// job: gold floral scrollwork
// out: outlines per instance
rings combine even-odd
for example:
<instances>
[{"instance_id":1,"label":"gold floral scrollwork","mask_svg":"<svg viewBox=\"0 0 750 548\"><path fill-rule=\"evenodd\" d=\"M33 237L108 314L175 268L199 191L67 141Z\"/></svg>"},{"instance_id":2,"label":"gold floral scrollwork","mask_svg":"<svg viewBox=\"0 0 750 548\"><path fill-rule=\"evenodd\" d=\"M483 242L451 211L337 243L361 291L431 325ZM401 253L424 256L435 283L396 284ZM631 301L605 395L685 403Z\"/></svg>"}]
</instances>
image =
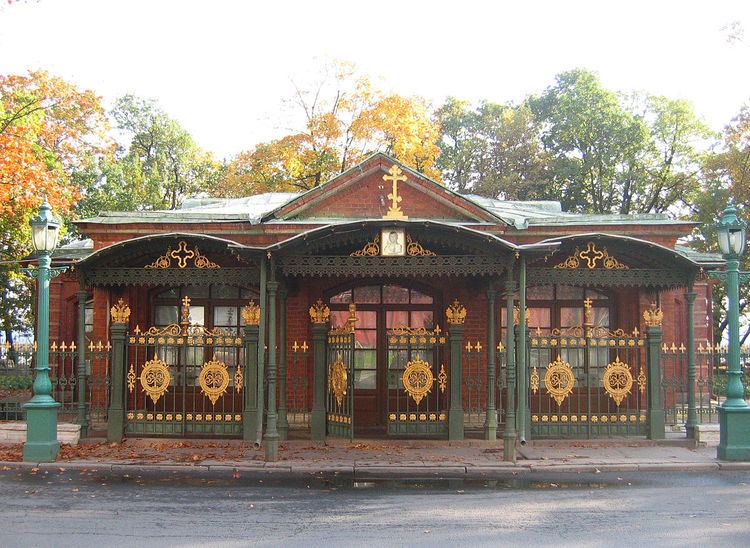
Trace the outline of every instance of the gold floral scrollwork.
<instances>
[{"instance_id":1,"label":"gold floral scrollwork","mask_svg":"<svg viewBox=\"0 0 750 548\"><path fill-rule=\"evenodd\" d=\"M406 254L409 256L436 256L436 253L430 250L424 248L421 244L414 240L412 238L408 233L405 240L407 240L406 247Z\"/></svg>"},{"instance_id":2,"label":"gold floral scrollwork","mask_svg":"<svg viewBox=\"0 0 750 548\"><path fill-rule=\"evenodd\" d=\"M360 249L350 253L350 256L378 256L380 253L380 235L376 234L373 241L367 243Z\"/></svg>"},{"instance_id":3,"label":"gold floral scrollwork","mask_svg":"<svg viewBox=\"0 0 750 548\"><path fill-rule=\"evenodd\" d=\"M647 381L643 366L641 366L639 373L637 377L637 381L639 388L639 390L641 394L645 394L645 392Z\"/></svg>"},{"instance_id":4,"label":"gold floral scrollwork","mask_svg":"<svg viewBox=\"0 0 750 548\"><path fill-rule=\"evenodd\" d=\"M537 367L533 366L530 378L530 386L532 393L536 394L538 392L540 381L540 377L538 372Z\"/></svg>"},{"instance_id":5,"label":"gold floral scrollwork","mask_svg":"<svg viewBox=\"0 0 750 548\"><path fill-rule=\"evenodd\" d=\"M415 402L418 406L423 398L431 391L434 381L434 377L429 363L425 361L418 355L415 360L407 362L402 378L405 391Z\"/></svg>"},{"instance_id":6,"label":"gold floral scrollwork","mask_svg":"<svg viewBox=\"0 0 750 548\"><path fill-rule=\"evenodd\" d=\"M555 269L576 269L580 267L582 261L584 261L588 269L595 269L600 261L604 269L613 270L629 270L628 266L609 254L606 248L598 249L594 242L588 242L586 248L582 251L576 247L571 255L561 262L554 266Z\"/></svg>"},{"instance_id":7,"label":"gold floral scrollwork","mask_svg":"<svg viewBox=\"0 0 750 548\"><path fill-rule=\"evenodd\" d=\"M652 303L649 309L645 310L643 314L643 317L647 326L652 327L659 327L662 325L663 317L663 313L661 309L657 307L656 303Z\"/></svg>"},{"instance_id":8,"label":"gold floral scrollwork","mask_svg":"<svg viewBox=\"0 0 750 548\"><path fill-rule=\"evenodd\" d=\"M235 373L234 378L236 393L240 393L244 386L244 375L242 367L238 363Z\"/></svg>"},{"instance_id":9,"label":"gold floral scrollwork","mask_svg":"<svg viewBox=\"0 0 750 548\"><path fill-rule=\"evenodd\" d=\"M170 268L173 259L176 260L179 268L186 268L188 264L188 260L193 260L194 268L203 269L219 269L219 265L211 261L205 256L201 254L197 246L193 249L188 249L188 244L183 240L178 243L178 247L174 250L170 247L167 248L164 254L149 264L143 267L147 269L163 269Z\"/></svg>"},{"instance_id":10,"label":"gold floral scrollwork","mask_svg":"<svg viewBox=\"0 0 750 548\"><path fill-rule=\"evenodd\" d=\"M133 364L131 362L127 376L127 384L129 392L131 393L134 391L136 380L136 376Z\"/></svg>"},{"instance_id":11,"label":"gold floral scrollwork","mask_svg":"<svg viewBox=\"0 0 750 548\"><path fill-rule=\"evenodd\" d=\"M620 360L618 355L614 361L607 365L603 377L603 382L604 388L607 393L615 402L618 407L624 398L629 395L633 384L633 378L628 365Z\"/></svg>"},{"instance_id":12,"label":"gold floral scrollwork","mask_svg":"<svg viewBox=\"0 0 750 548\"><path fill-rule=\"evenodd\" d=\"M244 321L246 325L251 325L255 326L259 325L260 321L261 310L259 305L255 304L254 300L251 300L248 304L242 308L241 314Z\"/></svg>"},{"instance_id":13,"label":"gold floral scrollwork","mask_svg":"<svg viewBox=\"0 0 750 548\"><path fill-rule=\"evenodd\" d=\"M575 378L570 364L561 360L559 355L555 361L551 362L548 366L544 376L544 385L549 395L557 402L558 406L561 406L563 401L572 393L575 382Z\"/></svg>"},{"instance_id":14,"label":"gold floral scrollwork","mask_svg":"<svg viewBox=\"0 0 750 548\"><path fill-rule=\"evenodd\" d=\"M467 312L465 307L456 299L446 310L447 323L452 324L464 324L466 318Z\"/></svg>"},{"instance_id":15,"label":"gold floral scrollwork","mask_svg":"<svg viewBox=\"0 0 750 548\"><path fill-rule=\"evenodd\" d=\"M330 308L323 303L321 299L318 299L315 304L310 307L309 312L312 323L318 324L322 324L328 322L330 315Z\"/></svg>"},{"instance_id":16,"label":"gold floral scrollwork","mask_svg":"<svg viewBox=\"0 0 750 548\"><path fill-rule=\"evenodd\" d=\"M344 396L346 395L348 383L348 374L346 365L343 361L341 354L338 353L335 361L329 366L329 392L334 394L337 403L339 407L343 405Z\"/></svg>"},{"instance_id":17,"label":"gold floral scrollwork","mask_svg":"<svg viewBox=\"0 0 750 548\"><path fill-rule=\"evenodd\" d=\"M438 383L441 393L445 393L447 386L447 376L444 364L441 364L440 371L438 375Z\"/></svg>"},{"instance_id":18,"label":"gold floral scrollwork","mask_svg":"<svg viewBox=\"0 0 750 548\"><path fill-rule=\"evenodd\" d=\"M167 392L171 380L171 376L168 365L158 357L146 362L141 372L140 381L143 391L146 392L155 405L163 394Z\"/></svg>"},{"instance_id":19,"label":"gold floral scrollwork","mask_svg":"<svg viewBox=\"0 0 750 548\"><path fill-rule=\"evenodd\" d=\"M127 303L121 298L119 298L117 303L111 307L111 318L113 323L128 323L131 311Z\"/></svg>"},{"instance_id":20,"label":"gold floral scrollwork","mask_svg":"<svg viewBox=\"0 0 750 548\"><path fill-rule=\"evenodd\" d=\"M204 364L199 375L199 383L203 393L207 396L214 406L217 400L224 394L229 385L230 379L226 364L213 358Z\"/></svg>"}]
</instances>

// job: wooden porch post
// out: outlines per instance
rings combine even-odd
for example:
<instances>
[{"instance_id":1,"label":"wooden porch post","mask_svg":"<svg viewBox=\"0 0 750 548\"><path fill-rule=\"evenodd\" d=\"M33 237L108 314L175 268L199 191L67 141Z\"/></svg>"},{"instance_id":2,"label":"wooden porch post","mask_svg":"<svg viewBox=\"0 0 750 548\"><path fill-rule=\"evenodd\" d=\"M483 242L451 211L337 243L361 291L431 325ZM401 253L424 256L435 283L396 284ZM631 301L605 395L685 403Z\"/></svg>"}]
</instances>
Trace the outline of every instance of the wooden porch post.
<instances>
[{"instance_id":1,"label":"wooden porch post","mask_svg":"<svg viewBox=\"0 0 750 548\"><path fill-rule=\"evenodd\" d=\"M513 314L514 300L516 288L512 268L509 267L505 286L506 290L506 370L507 374L506 391L506 410L505 425L503 435L503 449L504 461L516 463L516 439L517 441L515 398L516 381L515 358L515 339Z\"/></svg>"}]
</instances>

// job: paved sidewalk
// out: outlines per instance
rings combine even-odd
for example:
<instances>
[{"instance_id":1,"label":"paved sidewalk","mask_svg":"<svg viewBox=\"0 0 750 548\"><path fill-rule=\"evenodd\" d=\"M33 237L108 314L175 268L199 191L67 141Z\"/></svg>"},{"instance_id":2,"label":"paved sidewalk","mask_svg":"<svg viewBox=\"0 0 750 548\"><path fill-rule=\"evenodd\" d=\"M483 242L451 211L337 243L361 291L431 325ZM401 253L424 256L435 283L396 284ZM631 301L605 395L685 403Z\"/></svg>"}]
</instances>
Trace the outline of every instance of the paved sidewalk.
<instances>
[{"instance_id":1,"label":"paved sidewalk","mask_svg":"<svg viewBox=\"0 0 750 548\"><path fill-rule=\"evenodd\" d=\"M471 440L462 442L398 440L329 440L325 445L303 440L282 441L279 462L263 462L263 449L255 450L251 445L238 441L132 439L121 444L91 443L75 447L64 446L59 461L54 463L20 463L20 446L0 446L0 469L29 469L50 470L62 468L126 475L151 475L217 478L255 478L294 479L316 477L334 477L349 479L500 479L524 474L589 473L616 471L683 471L750 470L750 463L723 462L716 460L716 446L690 447L683 440L673 439L659 444L645 440L620 439L553 441L537 441L518 449L518 461L514 464L503 461L502 442Z\"/></svg>"}]
</instances>

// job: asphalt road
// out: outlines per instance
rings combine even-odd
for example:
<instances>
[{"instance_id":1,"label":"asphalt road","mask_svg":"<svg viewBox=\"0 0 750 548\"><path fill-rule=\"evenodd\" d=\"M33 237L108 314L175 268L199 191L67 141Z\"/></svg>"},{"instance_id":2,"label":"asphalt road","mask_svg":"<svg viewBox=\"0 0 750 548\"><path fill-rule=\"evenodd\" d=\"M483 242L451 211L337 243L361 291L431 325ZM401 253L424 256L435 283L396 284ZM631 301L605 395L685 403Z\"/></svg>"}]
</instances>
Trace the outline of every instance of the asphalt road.
<instances>
[{"instance_id":1,"label":"asphalt road","mask_svg":"<svg viewBox=\"0 0 750 548\"><path fill-rule=\"evenodd\" d=\"M247 480L218 481L135 477L106 477L90 472L24 472L0 470L0 498L2 502L0 546L222 546L392 546L489 545L560 546L678 546L697 545L750 546L750 472L682 473L632 473L556 476L473 483L448 482L335 484L314 481L278 484Z\"/></svg>"}]
</instances>

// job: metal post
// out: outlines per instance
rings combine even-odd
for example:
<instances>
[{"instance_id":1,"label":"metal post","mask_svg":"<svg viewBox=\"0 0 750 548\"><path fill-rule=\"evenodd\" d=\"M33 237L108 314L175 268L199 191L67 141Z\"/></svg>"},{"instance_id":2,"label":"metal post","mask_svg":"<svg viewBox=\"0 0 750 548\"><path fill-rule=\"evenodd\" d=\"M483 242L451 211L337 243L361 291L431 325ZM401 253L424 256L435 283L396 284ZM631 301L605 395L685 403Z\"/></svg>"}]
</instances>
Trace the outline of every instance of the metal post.
<instances>
[{"instance_id":1,"label":"metal post","mask_svg":"<svg viewBox=\"0 0 750 548\"><path fill-rule=\"evenodd\" d=\"M77 337L78 341L77 368L77 378L76 382L78 390L78 423L81 429L79 434L82 438L88 436L87 405L86 400L87 390L86 352L85 317L86 304L88 297L88 293L81 283L81 289L77 292L78 304L78 330Z\"/></svg>"},{"instance_id":2,"label":"metal post","mask_svg":"<svg viewBox=\"0 0 750 548\"><path fill-rule=\"evenodd\" d=\"M112 362L111 393L110 406L108 412L108 419L107 438L109 442L121 442L124 436L125 415L124 410L125 386L124 382L126 367L126 343L128 324L114 321L110 327L110 334L112 345Z\"/></svg>"},{"instance_id":3,"label":"metal post","mask_svg":"<svg viewBox=\"0 0 750 548\"><path fill-rule=\"evenodd\" d=\"M257 432L257 421L258 417L257 408L257 396L258 392L257 383L258 378L257 371L258 349L259 328L257 324L251 324L246 322L246 324L243 328L243 339L245 362L244 367L245 383L243 412L242 416L243 422L243 440L251 442L256 440Z\"/></svg>"},{"instance_id":4,"label":"metal post","mask_svg":"<svg viewBox=\"0 0 750 548\"><path fill-rule=\"evenodd\" d=\"M526 260L523 254L520 258L519 285L518 291L519 295L519 315L517 355L518 402L518 408L517 425L520 443L523 445L527 442L527 434L528 430L527 421L529 417L527 412L528 408L528 384L526 359L527 347L526 306Z\"/></svg>"},{"instance_id":5,"label":"metal post","mask_svg":"<svg viewBox=\"0 0 750 548\"><path fill-rule=\"evenodd\" d=\"M516 381L515 358L515 337L513 321L513 310L516 287L513 277L513 268L509 269L505 287L506 287L506 370L507 374L506 391L506 410L505 427L503 435L503 449L504 461L516 463L516 439L517 441L515 398Z\"/></svg>"},{"instance_id":6,"label":"metal post","mask_svg":"<svg viewBox=\"0 0 750 548\"><path fill-rule=\"evenodd\" d=\"M276 388L277 371L276 366L276 297L278 286L275 277L273 262L271 262L271 281L267 282L268 301L268 396L267 429L264 437L265 447L265 461L274 462L278 460L279 444L279 436L277 428Z\"/></svg>"},{"instance_id":7,"label":"metal post","mask_svg":"<svg viewBox=\"0 0 750 548\"><path fill-rule=\"evenodd\" d=\"M279 394L278 427L279 436L281 440L286 440L288 436L289 425L287 411L287 349L286 326L286 309L288 292L286 288L279 289L279 346L278 383Z\"/></svg>"},{"instance_id":8,"label":"metal post","mask_svg":"<svg viewBox=\"0 0 750 548\"><path fill-rule=\"evenodd\" d=\"M261 260L260 269L260 273L259 304L261 309L261 313L259 323L259 337L257 353L258 355L257 365L256 392L257 411L256 426L256 434L255 445L259 446L262 438L263 430L263 422L265 402L264 397L265 369L265 352L267 316L267 262L265 258Z\"/></svg>"},{"instance_id":9,"label":"metal post","mask_svg":"<svg viewBox=\"0 0 750 548\"><path fill-rule=\"evenodd\" d=\"M464 327L462 323L452 323L449 328L450 360L450 404L448 417L449 425L449 440L464 440L464 411L462 405L462 345L463 341Z\"/></svg>"},{"instance_id":10,"label":"metal post","mask_svg":"<svg viewBox=\"0 0 750 548\"><path fill-rule=\"evenodd\" d=\"M324 441L326 434L326 418L325 395L326 373L326 336L328 328L326 323L313 323L312 328L313 354L313 375L314 379L313 392L313 403L311 417L311 439L317 441Z\"/></svg>"},{"instance_id":11,"label":"metal post","mask_svg":"<svg viewBox=\"0 0 750 548\"><path fill-rule=\"evenodd\" d=\"M648 380L648 439L665 439L665 413L661 396L661 362L660 364L662 335L661 321L657 324L647 325L646 332Z\"/></svg>"},{"instance_id":12,"label":"metal post","mask_svg":"<svg viewBox=\"0 0 750 548\"><path fill-rule=\"evenodd\" d=\"M495 405L496 373L496 359L495 318L496 314L495 305L495 301L497 293L493 286L494 282L490 282L487 292L488 305L487 310L487 375L486 416L484 428L485 430L485 439L495 442L497 435L497 413Z\"/></svg>"},{"instance_id":13,"label":"metal post","mask_svg":"<svg viewBox=\"0 0 750 548\"><path fill-rule=\"evenodd\" d=\"M698 422L697 418L696 403L696 367L695 344L694 321L694 303L696 298L696 294L693 290L693 285L691 281L688 287L688 291L684 295L686 300L687 322L687 379L688 413L686 425L686 436L691 439L695 438L695 429Z\"/></svg>"}]
</instances>

